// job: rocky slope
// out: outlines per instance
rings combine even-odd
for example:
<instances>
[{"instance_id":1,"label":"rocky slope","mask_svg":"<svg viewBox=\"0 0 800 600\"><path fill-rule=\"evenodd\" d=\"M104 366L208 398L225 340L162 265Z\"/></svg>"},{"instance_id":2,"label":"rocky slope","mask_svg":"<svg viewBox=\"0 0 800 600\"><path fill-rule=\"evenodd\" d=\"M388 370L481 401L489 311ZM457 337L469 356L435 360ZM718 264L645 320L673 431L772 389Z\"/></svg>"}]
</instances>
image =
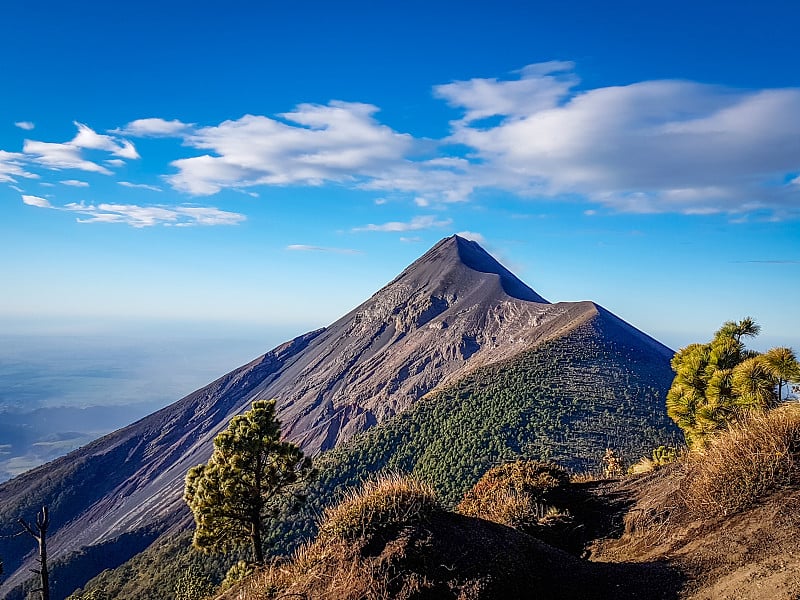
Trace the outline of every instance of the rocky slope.
<instances>
[{"instance_id":1,"label":"rocky slope","mask_svg":"<svg viewBox=\"0 0 800 600\"><path fill-rule=\"evenodd\" d=\"M13 533L16 516L30 516L43 504L50 506L53 520L50 551L55 560L81 548L103 548L104 555L133 555L163 532L185 526L187 513L180 496L187 468L208 460L214 436L257 398L276 398L285 436L313 454L335 447L352 436L406 409L424 395L449 384L480 367L508 359L597 320L613 320L618 341L629 341L647 361L667 365L672 351L590 302L549 304L485 252L478 244L453 236L442 241L371 298L327 328L305 334L277 348L168 407L57 460L0 485L1 537ZM31 559L27 539L14 537L0 539L0 553L11 576L0 585L0 595L8 592L26 578Z\"/></svg>"}]
</instances>

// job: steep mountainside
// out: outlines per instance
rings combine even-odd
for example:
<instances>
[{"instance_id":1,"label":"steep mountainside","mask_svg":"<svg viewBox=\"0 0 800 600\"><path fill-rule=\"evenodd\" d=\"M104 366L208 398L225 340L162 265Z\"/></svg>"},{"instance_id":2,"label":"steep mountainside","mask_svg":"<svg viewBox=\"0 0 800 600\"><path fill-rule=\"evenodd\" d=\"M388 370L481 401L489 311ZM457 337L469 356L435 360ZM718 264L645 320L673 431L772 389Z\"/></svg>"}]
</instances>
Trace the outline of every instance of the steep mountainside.
<instances>
[{"instance_id":1,"label":"steep mountainside","mask_svg":"<svg viewBox=\"0 0 800 600\"><path fill-rule=\"evenodd\" d=\"M485 471L495 464L520 457L553 460L578 472L598 470L605 448L612 447L630 462L650 452L654 446L678 442L679 434L664 410L664 397L672 376L670 365L648 350L648 339L631 335L626 324L600 308L591 319L566 334L504 361L483 366L442 389L429 394L409 409L358 435L316 460L321 474L309 490L307 503L301 512L275 524L269 540L271 550L285 554L315 536L318 516L348 488L357 487L368 474L383 471L408 473L432 485L445 505L452 508ZM201 562L203 571L221 577L237 557L220 558L215 562L190 550L189 535L162 541L117 570L104 573L86 586L116 600L157 600L169 594L174 584L163 565L180 565L179 572Z\"/></svg>"},{"instance_id":2,"label":"steep mountainside","mask_svg":"<svg viewBox=\"0 0 800 600\"><path fill-rule=\"evenodd\" d=\"M124 560L164 531L179 529L188 521L181 495L186 470L209 457L214 436L257 398L276 398L285 436L316 455L403 411L424 395L453 384L477 368L510 359L599 319L612 319L616 326L611 341L634 344L639 359L667 367L671 351L590 302L549 304L474 243L455 236L442 241L371 298L327 328L298 337L155 414L0 486L0 514L10 516L0 523L0 537L14 533L13 522L18 515L29 516L44 503L52 509L51 557L58 558L84 547L103 547L103 554ZM27 539L0 538L0 552L10 576L0 587L4 594L26 578L31 558ZM569 381L569 361L566 355L564 382ZM601 373L603 364L593 365Z\"/></svg>"}]
</instances>

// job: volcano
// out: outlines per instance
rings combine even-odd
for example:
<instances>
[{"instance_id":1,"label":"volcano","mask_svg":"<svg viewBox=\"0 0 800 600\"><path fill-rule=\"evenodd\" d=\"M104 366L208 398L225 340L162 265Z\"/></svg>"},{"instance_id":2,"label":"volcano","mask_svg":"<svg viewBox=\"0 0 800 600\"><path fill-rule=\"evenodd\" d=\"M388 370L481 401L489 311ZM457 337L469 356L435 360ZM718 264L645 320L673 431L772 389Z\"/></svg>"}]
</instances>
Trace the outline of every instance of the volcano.
<instances>
[{"instance_id":1,"label":"volcano","mask_svg":"<svg viewBox=\"0 0 800 600\"><path fill-rule=\"evenodd\" d=\"M100 553L108 559L83 566L82 583L103 568L123 562L147 546L159 535L188 527L191 521L182 497L185 474L190 467L208 460L214 438L234 416L248 409L253 399L276 398L284 437L300 445L311 456L346 444L350 438L407 410L422 398L455 383L477 369L506 361L593 323L603 343L623 347L635 358L630 365L657 365L662 378L668 378L671 350L590 301L549 303L500 264L477 243L453 235L442 240L369 299L327 327L298 336L167 407L56 460L0 485L0 514L7 516L0 524L0 552L9 576L0 586L0 594L21 598L20 586L34 562L27 540L11 536L17 516L33 515L43 504L51 507L50 557L63 560ZM55 598L67 596L75 587L54 593Z\"/></svg>"}]
</instances>

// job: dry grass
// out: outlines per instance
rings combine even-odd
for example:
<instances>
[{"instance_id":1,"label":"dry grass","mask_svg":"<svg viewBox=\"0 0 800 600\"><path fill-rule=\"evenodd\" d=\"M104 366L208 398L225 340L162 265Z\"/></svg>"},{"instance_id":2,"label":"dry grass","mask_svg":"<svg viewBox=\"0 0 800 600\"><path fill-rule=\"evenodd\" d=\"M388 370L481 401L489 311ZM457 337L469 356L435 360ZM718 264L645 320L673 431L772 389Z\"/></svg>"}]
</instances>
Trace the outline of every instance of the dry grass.
<instances>
[{"instance_id":1,"label":"dry grass","mask_svg":"<svg viewBox=\"0 0 800 600\"><path fill-rule=\"evenodd\" d=\"M429 584L423 578L412 573L403 575L393 572L392 562L402 559L403 549L388 544L381 549L380 561L361 556L361 551L376 534L387 533L394 535L408 527L426 522L436 513L442 510L430 487L413 479L397 475L385 475L366 481L361 488L348 492L339 504L326 509L321 520L317 540L299 548L290 560L275 562L258 572L222 597L226 600L281 600L285 599L344 600L375 600L389 598L409 598Z\"/></svg>"},{"instance_id":2,"label":"dry grass","mask_svg":"<svg viewBox=\"0 0 800 600\"><path fill-rule=\"evenodd\" d=\"M728 515L750 507L767 494L783 487L800 483L800 405L793 404L780 407L763 414L756 414L716 437L703 449L691 453L689 463L689 471L684 491L686 505L697 514L713 514Z\"/></svg>"},{"instance_id":3,"label":"dry grass","mask_svg":"<svg viewBox=\"0 0 800 600\"><path fill-rule=\"evenodd\" d=\"M638 508L625 516L627 535L640 539L649 544L660 544L697 520L704 521L709 517L732 515L752 507L768 495L784 487L800 484L800 404L790 404L759 414L754 414L715 436L705 448L692 450L681 454L668 467L644 474L642 480L648 482L648 494L638 502Z\"/></svg>"},{"instance_id":4,"label":"dry grass","mask_svg":"<svg viewBox=\"0 0 800 600\"><path fill-rule=\"evenodd\" d=\"M436 512L442 510L431 487L412 478L394 474L388 474L366 481L360 489L349 491L340 503L325 510L320 524L318 537L322 540L339 539L352 541L371 535L380 530L395 530L404 526L417 524L425 521Z\"/></svg>"},{"instance_id":5,"label":"dry grass","mask_svg":"<svg viewBox=\"0 0 800 600\"><path fill-rule=\"evenodd\" d=\"M545 463L533 461L517 461L491 468L467 493L456 509L459 513L484 519L517 528L525 528L541 524L547 520L561 515L561 512L549 505L550 495L556 489L569 483L569 472L554 463Z\"/></svg>"}]
</instances>

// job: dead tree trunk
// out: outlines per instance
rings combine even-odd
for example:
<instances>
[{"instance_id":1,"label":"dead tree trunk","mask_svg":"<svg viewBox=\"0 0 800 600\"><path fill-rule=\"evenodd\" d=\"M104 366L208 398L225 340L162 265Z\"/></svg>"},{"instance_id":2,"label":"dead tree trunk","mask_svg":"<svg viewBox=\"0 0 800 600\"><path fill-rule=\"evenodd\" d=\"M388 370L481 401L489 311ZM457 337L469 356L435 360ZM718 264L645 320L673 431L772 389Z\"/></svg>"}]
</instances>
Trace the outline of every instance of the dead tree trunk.
<instances>
[{"instance_id":1,"label":"dead tree trunk","mask_svg":"<svg viewBox=\"0 0 800 600\"><path fill-rule=\"evenodd\" d=\"M41 592L41 600L50 600L49 579L47 560L46 533L50 523L48 509L44 506L36 518L35 527L28 524L24 519L20 518L18 521L24 530L28 533L37 541L39 549L39 561L41 566L39 570L30 569L41 577L41 587L32 591L37 591Z\"/></svg>"}]
</instances>

